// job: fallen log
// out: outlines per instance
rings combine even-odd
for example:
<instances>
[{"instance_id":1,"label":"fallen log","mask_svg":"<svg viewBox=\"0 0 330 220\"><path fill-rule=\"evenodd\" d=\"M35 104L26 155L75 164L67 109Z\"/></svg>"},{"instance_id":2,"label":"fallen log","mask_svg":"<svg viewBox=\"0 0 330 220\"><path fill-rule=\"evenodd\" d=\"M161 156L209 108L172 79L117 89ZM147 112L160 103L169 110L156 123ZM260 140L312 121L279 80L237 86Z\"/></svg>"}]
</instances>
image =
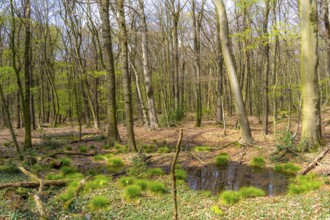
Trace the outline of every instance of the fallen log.
<instances>
[{"instance_id":1,"label":"fallen log","mask_svg":"<svg viewBox=\"0 0 330 220\"><path fill-rule=\"evenodd\" d=\"M74 140L67 143L70 144L85 142L86 144L86 142L97 141L102 141L106 139L104 135L99 136L86 138L79 140Z\"/></svg>"},{"instance_id":2,"label":"fallen log","mask_svg":"<svg viewBox=\"0 0 330 220\"><path fill-rule=\"evenodd\" d=\"M80 192L83 187L87 182L90 177L91 176L87 176L87 177L83 179L79 182L78 186L75 190L74 195L74 197L64 203L64 209L67 210L71 204L78 196Z\"/></svg>"},{"instance_id":3,"label":"fallen log","mask_svg":"<svg viewBox=\"0 0 330 220\"><path fill-rule=\"evenodd\" d=\"M317 166L319 162L323 159L328 152L329 152L330 148L328 148L325 150L312 162L302 171L297 174L301 175L305 175Z\"/></svg>"},{"instance_id":4,"label":"fallen log","mask_svg":"<svg viewBox=\"0 0 330 220\"><path fill-rule=\"evenodd\" d=\"M79 156L94 156L98 153L94 152L89 153L73 152L56 152L49 154L44 157L45 158L50 157L54 157L58 155L64 155Z\"/></svg>"},{"instance_id":5,"label":"fallen log","mask_svg":"<svg viewBox=\"0 0 330 220\"><path fill-rule=\"evenodd\" d=\"M6 183L0 184L0 190L3 189L10 187L16 188L21 187L36 188L40 186L40 183L35 181L30 181L32 182L20 182ZM63 179L61 180L44 180L43 183L44 186L64 186L68 183L74 180L70 179Z\"/></svg>"}]
</instances>

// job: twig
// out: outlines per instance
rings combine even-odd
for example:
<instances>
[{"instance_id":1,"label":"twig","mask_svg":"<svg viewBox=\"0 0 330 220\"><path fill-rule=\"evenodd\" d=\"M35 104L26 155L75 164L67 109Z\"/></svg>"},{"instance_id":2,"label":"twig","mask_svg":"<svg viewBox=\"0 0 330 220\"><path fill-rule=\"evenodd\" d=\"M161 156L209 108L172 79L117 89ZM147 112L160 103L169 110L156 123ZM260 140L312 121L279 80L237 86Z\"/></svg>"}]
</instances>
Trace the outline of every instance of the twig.
<instances>
[{"instance_id":1,"label":"twig","mask_svg":"<svg viewBox=\"0 0 330 220\"><path fill-rule=\"evenodd\" d=\"M189 154L199 161L204 165L206 165L204 161L203 161L196 155L190 152L189 153Z\"/></svg>"},{"instance_id":2,"label":"twig","mask_svg":"<svg viewBox=\"0 0 330 220\"><path fill-rule=\"evenodd\" d=\"M306 167L303 171L299 172L299 175L305 175L319 164L319 161L321 161L329 151L330 149L330 148L328 148L320 154L317 158Z\"/></svg>"},{"instance_id":3,"label":"twig","mask_svg":"<svg viewBox=\"0 0 330 220\"><path fill-rule=\"evenodd\" d=\"M171 167L172 183L173 201L174 205L173 216L175 220L178 220L178 213L177 200L177 196L176 181L175 170L176 162L177 162L180 151L180 149L183 133L183 129L180 129L178 141L176 147L176 153L174 158L173 159Z\"/></svg>"}]
</instances>

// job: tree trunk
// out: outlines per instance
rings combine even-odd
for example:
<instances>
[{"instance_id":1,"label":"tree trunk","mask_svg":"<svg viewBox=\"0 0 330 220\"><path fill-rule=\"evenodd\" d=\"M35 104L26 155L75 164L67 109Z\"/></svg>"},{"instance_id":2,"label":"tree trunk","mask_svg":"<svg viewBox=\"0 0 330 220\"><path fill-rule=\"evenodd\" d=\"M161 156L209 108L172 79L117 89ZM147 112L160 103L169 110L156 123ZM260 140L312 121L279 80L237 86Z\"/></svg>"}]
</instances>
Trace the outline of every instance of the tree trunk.
<instances>
[{"instance_id":1,"label":"tree trunk","mask_svg":"<svg viewBox=\"0 0 330 220\"><path fill-rule=\"evenodd\" d=\"M301 31L301 66L302 88L302 132L300 140L300 150L306 151L319 146L322 137L321 130L321 120L320 103L317 71L318 65L318 29L317 4L316 0L301 0L300 3Z\"/></svg>"},{"instance_id":2,"label":"tree trunk","mask_svg":"<svg viewBox=\"0 0 330 220\"><path fill-rule=\"evenodd\" d=\"M213 0L217 8L219 16L220 30L220 37L222 45L222 52L230 83L233 96L234 96L234 100L237 117L240 125L241 143L249 145L253 144L253 141L249 124L244 105L239 83L237 77L236 71L233 60L233 56L229 44L229 40L228 36L229 34L228 27L228 23L227 16L224 5L222 0Z\"/></svg>"}]
</instances>

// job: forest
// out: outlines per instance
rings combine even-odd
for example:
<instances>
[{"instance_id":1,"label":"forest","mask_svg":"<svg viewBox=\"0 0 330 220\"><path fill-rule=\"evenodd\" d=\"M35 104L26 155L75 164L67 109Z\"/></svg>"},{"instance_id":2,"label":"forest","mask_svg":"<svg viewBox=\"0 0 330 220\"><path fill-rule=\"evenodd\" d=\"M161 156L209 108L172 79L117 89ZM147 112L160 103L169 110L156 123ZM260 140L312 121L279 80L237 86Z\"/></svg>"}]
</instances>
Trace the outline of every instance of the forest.
<instances>
[{"instance_id":1,"label":"forest","mask_svg":"<svg viewBox=\"0 0 330 220\"><path fill-rule=\"evenodd\" d=\"M0 0L0 219L214 219L330 219L330 0L58 0Z\"/></svg>"}]
</instances>

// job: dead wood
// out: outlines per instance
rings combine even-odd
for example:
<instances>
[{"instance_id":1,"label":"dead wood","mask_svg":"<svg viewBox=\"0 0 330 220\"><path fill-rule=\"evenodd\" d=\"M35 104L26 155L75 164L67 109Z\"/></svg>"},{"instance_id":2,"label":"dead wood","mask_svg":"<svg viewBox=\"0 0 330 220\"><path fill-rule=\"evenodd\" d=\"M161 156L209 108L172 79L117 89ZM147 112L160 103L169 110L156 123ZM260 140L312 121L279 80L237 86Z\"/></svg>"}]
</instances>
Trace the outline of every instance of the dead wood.
<instances>
[{"instance_id":1,"label":"dead wood","mask_svg":"<svg viewBox=\"0 0 330 220\"><path fill-rule=\"evenodd\" d=\"M10 187L16 188L21 187L35 188L40 186L40 183L35 181L30 181L32 182L20 182L6 183L0 184L0 190L3 189ZM44 186L64 186L68 183L72 181L72 179L63 179L59 180L44 180L43 183Z\"/></svg>"},{"instance_id":2,"label":"dead wood","mask_svg":"<svg viewBox=\"0 0 330 220\"><path fill-rule=\"evenodd\" d=\"M299 175L305 175L317 166L321 160L325 157L325 155L329 152L330 148L327 148L327 149L323 151L320 155L309 164L303 171L299 172Z\"/></svg>"}]
</instances>

